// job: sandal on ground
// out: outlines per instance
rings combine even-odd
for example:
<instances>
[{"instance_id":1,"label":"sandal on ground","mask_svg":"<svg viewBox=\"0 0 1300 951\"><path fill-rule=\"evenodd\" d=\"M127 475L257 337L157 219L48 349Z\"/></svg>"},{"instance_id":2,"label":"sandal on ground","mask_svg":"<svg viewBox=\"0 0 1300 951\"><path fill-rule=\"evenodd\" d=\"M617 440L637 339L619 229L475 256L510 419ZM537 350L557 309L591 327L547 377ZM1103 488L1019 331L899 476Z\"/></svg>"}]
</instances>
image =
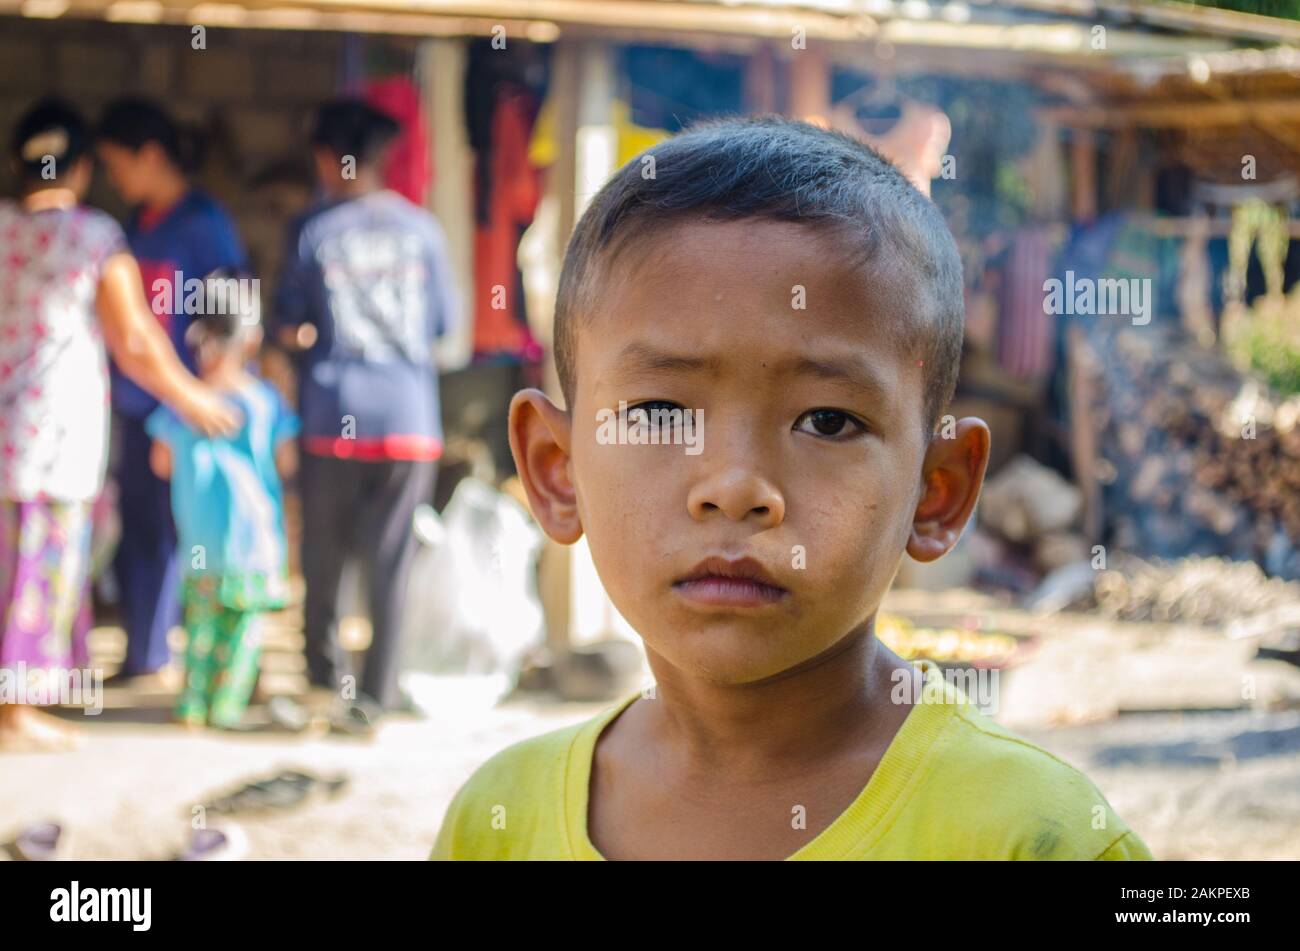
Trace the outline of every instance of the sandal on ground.
<instances>
[{"instance_id":1,"label":"sandal on ground","mask_svg":"<svg viewBox=\"0 0 1300 951\"><path fill-rule=\"evenodd\" d=\"M248 839L241 827L231 823L218 827L193 830L185 851L177 857L177 861L238 861L248 854Z\"/></svg>"},{"instance_id":2,"label":"sandal on ground","mask_svg":"<svg viewBox=\"0 0 1300 951\"><path fill-rule=\"evenodd\" d=\"M286 770L274 777L248 783L231 795L220 797L208 805L208 809L220 814L229 814L291 809L301 805L313 792L321 791L331 798L345 787L349 781L346 774L323 778L299 770Z\"/></svg>"},{"instance_id":3,"label":"sandal on ground","mask_svg":"<svg viewBox=\"0 0 1300 951\"><path fill-rule=\"evenodd\" d=\"M53 822L42 822L26 826L11 843L5 844L5 849L15 861L50 861L58 859L68 852L68 838L60 824Z\"/></svg>"},{"instance_id":4,"label":"sandal on ground","mask_svg":"<svg viewBox=\"0 0 1300 951\"><path fill-rule=\"evenodd\" d=\"M340 701L330 712L329 719L330 729L332 733L361 738L372 738L384 713L379 705L365 698L359 698L353 701Z\"/></svg>"}]
</instances>

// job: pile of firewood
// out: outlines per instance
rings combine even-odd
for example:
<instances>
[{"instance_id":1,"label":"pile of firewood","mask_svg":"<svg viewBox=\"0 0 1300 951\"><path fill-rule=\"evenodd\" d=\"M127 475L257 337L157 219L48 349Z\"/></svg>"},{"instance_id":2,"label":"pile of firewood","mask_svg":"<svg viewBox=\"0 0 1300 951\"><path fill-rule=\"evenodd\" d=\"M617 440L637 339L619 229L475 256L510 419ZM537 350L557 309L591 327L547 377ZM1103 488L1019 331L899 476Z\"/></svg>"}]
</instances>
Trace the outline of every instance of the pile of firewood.
<instances>
[{"instance_id":1,"label":"pile of firewood","mask_svg":"<svg viewBox=\"0 0 1300 951\"><path fill-rule=\"evenodd\" d=\"M1106 540L1122 550L1166 559L1195 554L1256 561L1270 574L1300 579L1300 396L1278 401L1258 384L1237 372L1221 355L1154 326L1109 328L1080 339L1086 349L1080 364L1089 375L1092 400L1083 417L1094 428L1097 457L1092 467L1103 486L1102 502Z\"/></svg>"},{"instance_id":2,"label":"pile of firewood","mask_svg":"<svg viewBox=\"0 0 1300 951\"><path fill-rule=\"evenodd\" d=\"M1234 621L1246 620L1300 604L1300 582L1288 582L1278 578L1268 578L1256 564L1215 558L1192 557L1169 562L1149 562L1128 555L1106 570L1097 573L1091 597L1075 607L1094 608L1105 616L1128 621L1187 622L1210 625L1226 625Z\"/></svg>"}]
</instances>

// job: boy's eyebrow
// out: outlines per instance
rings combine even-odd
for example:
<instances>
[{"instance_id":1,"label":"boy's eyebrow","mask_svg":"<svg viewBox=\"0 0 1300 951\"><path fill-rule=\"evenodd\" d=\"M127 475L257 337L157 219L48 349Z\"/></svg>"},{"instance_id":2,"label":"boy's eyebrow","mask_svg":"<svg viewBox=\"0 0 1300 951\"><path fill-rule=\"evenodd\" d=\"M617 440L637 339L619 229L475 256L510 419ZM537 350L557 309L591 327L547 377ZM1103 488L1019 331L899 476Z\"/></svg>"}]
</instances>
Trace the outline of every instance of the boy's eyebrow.
<instances>
[{"instance_id":1,"label":"boy's eyebrow","mask_svg":"<svg viewBox=\"0 0 1300 951\"><path fill-rule=\"evenodd\" d=\"M673 353L659 349L644 342L634 341L623 348L616 361L621 370L629 373L678 372L716 369L720 363L717 359Z\"/></svg>"},{"instance_id":2,"label":"boy's eyebrow","mask_svg":"<svg viewBox=\"0 0 1300 951\"><path fill-rule=\"evenodd\" d=\"M811 376L853 388L878 399L884 399L890 390L887 384L865 361L849 357L814 358L802 356L781 361L775 369L781 374ZM668 352L641 341L634 341L623 348L616 361L619 370L629 375L667 372L717 371L721 366L721 360L715 357L706 357Z\"/></svg>"},{"instance_id":3,"label":"boy's eyebrow","mask_svg":"<svg viewBox=\"0 0 1300 951\"><path fill-rule=\"evenodd\" d=\"M881 399L888 393L889 389L884 380L864 361L851 358L829 358L817 359L806 357L798 357L791 359L782 366L783 370L797 375L814 376L833 382L845 384Z\"/></svg>"}]
</instances>

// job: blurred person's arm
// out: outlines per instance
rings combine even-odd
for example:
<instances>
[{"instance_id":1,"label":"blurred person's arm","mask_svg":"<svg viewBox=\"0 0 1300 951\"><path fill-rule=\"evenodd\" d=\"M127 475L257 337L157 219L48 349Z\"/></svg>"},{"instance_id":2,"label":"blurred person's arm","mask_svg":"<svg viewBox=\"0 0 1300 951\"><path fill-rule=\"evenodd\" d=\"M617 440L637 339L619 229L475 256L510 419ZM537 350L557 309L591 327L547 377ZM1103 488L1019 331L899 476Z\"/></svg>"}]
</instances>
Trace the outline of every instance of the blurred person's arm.
<instances>
[{"instance_id":1,"label":"blurred person's arm","mask_svg":"<svg viewBox=\"0 0 1300 951\"><path fill-rule=\"evenodd\" d=\"M291 478L297 473L299 464L297 446L297 439L302 429L301 420L281 395L278 399L273 432L274 448L274 459L277 471L283 481Z\"/></svg>"},{"instance_id":2,"label":"blurred person's arm","mask_svg":"<svg viewBox=\"0 0 1300 951\"><path fill-rule=\"evenodd\" d=\"M292 440L286 440L275 448L275 464L278 473L283 481L292 478L298 471L298 453L296 443Z\"/></svg>"},{"instance_id":3,"label":"blurred person's arm","mask_svg":"<svg viewBox=\"0 0 1300 951\"><path fill-rule=\"evenodd\" d=\"M317 332L315 326L309 323L280 327L276 334L276 341L283 348L290 351L300 351L310 349L317 339Z\"/></svg>"},{"instance_id":4,"label":"blurred person's arm","mask_svg":"<svg viewBox=\"0 0 1300 951\"><path fill-rule=\"evenodd\" d=\"M164 443L158 440L154 440L151 445L149 462L151 470L160 480L166 481L170 480L172 471L172 456L170 448Z\"/></svg>"},{"instance_id":5,"label":"blurred person's arm","mask_svg":"<svg viewBox=\"0 0 1300 951\"><path fill-rule=\"evenodd\" d=\"M274 387L282 398L291 399L296 391L296 374L292 361L284 348L275 341L270 341L261 348L258 357L258 375Z\"/></svg>"},{"instance_id":6,"label":"blurred person's arm","mask_svg":"<svg viewBox=\"0 0 1300 951\"><path fill-rule=\"evenodd\" d=\"M288 228L280 272L277 279L274 302L270 322L271 335L276 343L287 351L294 352L310 349L318 337L316 326L307 321L309 293L313 280L320 280L313 272L314 258L306 251L300 223L294 222Z\"/></svg>"},{"instance_id":7,"label":"blurred person's arm","mask_svg":"<svg viewBox=\"0 0 1300 951\"><path fill-rule=\"evenodd\" d=\"M140 272L132 255L119 252L105 261L97 294L97 310L107 346L118 367L131 379L163 403L171 407L192 426L206 435L226 434L237 428L239 417L216 393L193 376L181 362L164 330L152 316L144 297Z\"/></svg>"}]
</instances>

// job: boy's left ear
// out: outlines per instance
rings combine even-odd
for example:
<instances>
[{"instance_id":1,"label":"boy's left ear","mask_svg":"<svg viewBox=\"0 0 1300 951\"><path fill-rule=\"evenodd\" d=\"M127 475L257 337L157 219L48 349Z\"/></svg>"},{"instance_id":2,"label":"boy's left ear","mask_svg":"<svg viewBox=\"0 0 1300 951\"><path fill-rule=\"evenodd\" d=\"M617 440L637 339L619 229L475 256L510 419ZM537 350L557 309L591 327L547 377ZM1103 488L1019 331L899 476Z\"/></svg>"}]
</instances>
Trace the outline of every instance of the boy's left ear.
<instances>
[{"instance_id":1,"label":"boy's left ear","mask_svg":"<svg viewBox=\"0 0 1300 951\"><path fill-rule=\"evenodd\" d=\"M913 523L906 550L916 561L929 562L942 556L954 546L970 516L981 490L989 455L990 435L986 424L976 417L964 417L956 422L953 437L933 436L923 463L923 492L914 514Z\"/></svg>"}]
</instances>

